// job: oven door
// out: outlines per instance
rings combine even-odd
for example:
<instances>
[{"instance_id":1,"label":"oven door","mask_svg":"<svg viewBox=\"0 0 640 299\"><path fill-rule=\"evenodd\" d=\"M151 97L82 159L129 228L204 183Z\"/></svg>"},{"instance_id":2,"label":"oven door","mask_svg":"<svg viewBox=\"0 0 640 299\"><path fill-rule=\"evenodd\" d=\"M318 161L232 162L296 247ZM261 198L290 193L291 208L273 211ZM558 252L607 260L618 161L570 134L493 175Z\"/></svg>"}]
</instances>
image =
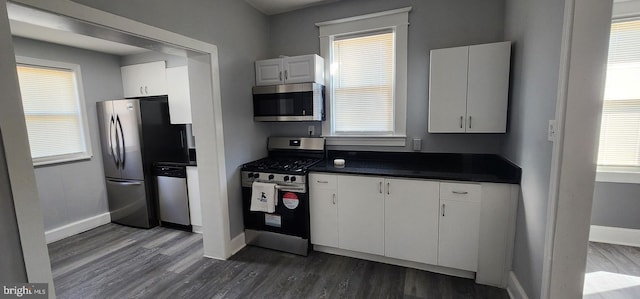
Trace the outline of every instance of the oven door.
<instances>
[{"instance_id":1,"label":"oven door","mask_svg":"<svg viewBox=\"0 0 640 299\"><path fill-rule=\"evenodd\" d=\"M266 231L299 237L305 239L309 239L309 204L308 193L304 192L300 192L298 188L289 188L280 186L277 195L277 203L274 213L256 212L250 210L251 188L247 187L243 187L243 209L245 229L249 229L261 231Z\"/></svg>"},{"instance_id":2,"label":"oven door","mask_svg":"<svg viewBox=\"0 0 640 299\"><path fill-rule=\"evenodd\" d=\"M302 84L279 85L273 86L259 86L253 88L253 97L254 121L320 121L324 120L324 99L323 95L324 91L324 86L311 83L304 83Z\"/></svg>"}]
</instances>

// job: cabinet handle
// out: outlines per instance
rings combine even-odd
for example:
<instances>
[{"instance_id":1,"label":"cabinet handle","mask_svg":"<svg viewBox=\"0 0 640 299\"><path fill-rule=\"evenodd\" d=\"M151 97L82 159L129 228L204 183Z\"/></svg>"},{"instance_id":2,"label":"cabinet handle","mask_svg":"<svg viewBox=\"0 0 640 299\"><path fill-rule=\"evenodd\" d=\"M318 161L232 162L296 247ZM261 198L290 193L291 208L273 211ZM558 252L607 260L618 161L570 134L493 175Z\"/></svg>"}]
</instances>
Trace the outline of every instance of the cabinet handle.
<instances>
[{"instance_id":1,"label":"cabinet handle","mask_svg":"<svg viewBox=\"0 0 640 299\"><path fill-rule=\"evenodd\" d=\"M452 193L457 194L464 195L469 193L466 191L452 191Z\"/></svg>"},{"instance_id":2,"label":"cabinet handle","mask_svg":"<svg viewBox=\"0 0 640 299\"><path fill-rule=\"evenodd\" d=\"M144 87L145 91L145 94L148 94L148 87L146 86Z\"/></svg>"},{"instance_id":3,"label":"cabinet handle","mask_svg":"<svg viewBox=\"0 0 640 299\"><path fill-rule=\"evenodd\" d=\"M445 204L442 204L442 215L444 218L445 214Z\"/></svg>"},{"instance_id":4,"label":"cabinet handle","mask_svg":"<svg viewBox=\"0 0 640 299\"><path fill-rule=\"evenodd\" d=\"M140 86L140 94L141 94L145 93L143 92L143 88L144 87Z\"/></svg>"},{"instance_id":5,"label":"cabinet handle","mask_svg":"<svg viewBox=\"0 0 640 299\"><path fill-rule=\"evenodd\" d=\"M390 195L390 184L391 183L387 182L387 195Z\"/></svg>"},{"instance_id":6,"label":"cabinet handle","mask_svg":"<svg viewBox=\"0 0 640 299\"><path fill-rule=\"evenodd\" d=\"M279 74L279 80L282 81L283 80L282 75L282 71L280 71Z\"/></svg>"},{"instance_id":7,"label":"cabinet handle","mask_svg":"<svg viewBox=\"0 0 640 299\"><path fill-rule=\"evenodd\" d=\"M472 126L472 118L473 117L469 116L469 128L473 127Z\"/></svg>"},{"instance_id":8,"label":"cabinet handle","mask_svg":"<svg viewBox=\"0 0 640 299\"><path fill-rule=\"evenodd\" d=\"M336 202L336 195L334 192L333 197L333 203L335 206Z\"/></svg>"},{"instance_id":9,"label":"cabinet handle","mask_svg":"<svg viewBox=\"0 0 640 299\"><path fill-rule=\"evenodd\" d=\"M463 118L465 117L461 116L460 117L460 128L463 128Z\"/></svg>"},{"instance_id":10,"label":"cabinet handle","mask_svg":"<svg viewBox=\"0 0 640 299\"><path fill-rule=\"evenodd\" d=\"M329 182L327 181L323 181L317 180L317 183L321 183L325 184Z\"/></svg>"},{"instance_id":11,"label":"cabinet handle","mask_svg":"<svg viewBox=\"0 0 640 299\"><path fill-rule=\"evenodd\" d=\"M285 80L288 80L288 72L289 71L285 70Z\"/></svg>"},{"instance_id":12,"label":"cabinet handle","mask_svg":"<svg viewBox=\"0 0 640 299\"><path fill-rule=\"evenodd\" d=\"M383 184L381 180L379 183L379 193L382 194L383 192L382 188L382 184Z\"/></svg>"}]
</instances>

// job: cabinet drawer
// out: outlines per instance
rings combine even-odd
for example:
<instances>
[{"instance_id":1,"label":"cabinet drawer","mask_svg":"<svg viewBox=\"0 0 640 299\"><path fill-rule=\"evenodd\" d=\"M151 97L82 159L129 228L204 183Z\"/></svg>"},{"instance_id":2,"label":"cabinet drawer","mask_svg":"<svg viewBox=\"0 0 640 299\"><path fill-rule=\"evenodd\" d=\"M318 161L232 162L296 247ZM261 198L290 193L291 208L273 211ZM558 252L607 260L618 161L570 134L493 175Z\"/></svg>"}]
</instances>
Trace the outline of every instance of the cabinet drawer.
<instances>
[{"instance_id":1,"label":"cabinet drawer","mask_svg":"<svg viewBox=\"0 0 640 299\"><path fill-rule=\"evenodd\" d=\"M312 173L309 176L309 185L313 188L331 189L335 189L337 188L336 177L335 175L326 174Z\"/></svg>"},{"instance_id":2,"label":"cabinet drawer","mask_svg":"<svg viewBox=\"0 0 640 299\"><path fill-rule=\"evenodd\" d=\"M440 200L455 200L464 201L479 202L481 198L481 186L478 184L451 183L450 183L440 183Z\"/></svg>"}]
</instances>

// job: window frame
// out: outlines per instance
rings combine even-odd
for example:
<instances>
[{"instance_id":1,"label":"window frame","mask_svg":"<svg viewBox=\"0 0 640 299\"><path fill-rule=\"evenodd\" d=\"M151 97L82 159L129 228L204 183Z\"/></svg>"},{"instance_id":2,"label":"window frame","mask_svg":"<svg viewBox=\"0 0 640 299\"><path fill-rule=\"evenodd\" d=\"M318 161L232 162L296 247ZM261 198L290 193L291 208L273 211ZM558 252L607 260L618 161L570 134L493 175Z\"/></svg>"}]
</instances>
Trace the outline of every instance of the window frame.
<instances>
[{"instance_id":1,"label":"window frame","mask_svg":"<svg viewBox=\"0 0 640 299\"><path fill-rule=\"evenodd\" d=\"M40 68L60 69L70 71L73 73L79 115L80 121L81 136L84 144L84 151L77 153L73 153L34 158L32 158L34 167L78 161L87 160L93 157L91 137L89 130L88 119L80 65L71 63L50 60L23 56L16 56L16 66L26 66Z\"/></svg>"},{"instance_id":2,"label":"window frame","mask_svg":"<svg viewBox=\"0 0 640 299\"><path fill-rule=\"evenodd\" d=\"M412 8L408 7L398 9L318 23L314 24L319 27L320 54L325 60L326 88L326 99L327 107L325 107L327 119L322 126L322 136L326 138L327 145L342 145L347 146L351 145L366 146L406 146L407 85L408 29L408 14ZM375 33L383 30L392 30L395 36L394 63L395 61L393 95L394 130L392 134L378 135L372 135L336 134L333 126L334 122L333 105L333 82L331 73L332 49L333 39L337 36L345 36L363 33Z\"/></svg>"}]
</instances>

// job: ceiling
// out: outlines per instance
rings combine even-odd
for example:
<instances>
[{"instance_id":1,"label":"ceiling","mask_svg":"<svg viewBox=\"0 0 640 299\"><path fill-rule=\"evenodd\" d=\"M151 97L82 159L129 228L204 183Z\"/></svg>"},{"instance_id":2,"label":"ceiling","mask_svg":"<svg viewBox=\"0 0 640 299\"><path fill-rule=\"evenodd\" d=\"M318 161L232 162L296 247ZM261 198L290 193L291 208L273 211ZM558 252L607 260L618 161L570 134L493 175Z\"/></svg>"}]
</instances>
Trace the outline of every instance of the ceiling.
<instances>
[{"instance_id":1,"label":"ceiling","mask_svg":"<svg viewBox=\"0 0 640 299\"><path fill-rule=\"evenodd\" d=\"M260 11L267 15L273 15L277 14L291 11L311 6L318 5L331 2L336 2L340 0L244 0L248 3Z\"/></svg>"}]
</instances>

